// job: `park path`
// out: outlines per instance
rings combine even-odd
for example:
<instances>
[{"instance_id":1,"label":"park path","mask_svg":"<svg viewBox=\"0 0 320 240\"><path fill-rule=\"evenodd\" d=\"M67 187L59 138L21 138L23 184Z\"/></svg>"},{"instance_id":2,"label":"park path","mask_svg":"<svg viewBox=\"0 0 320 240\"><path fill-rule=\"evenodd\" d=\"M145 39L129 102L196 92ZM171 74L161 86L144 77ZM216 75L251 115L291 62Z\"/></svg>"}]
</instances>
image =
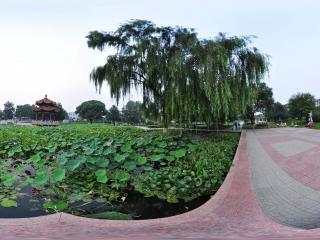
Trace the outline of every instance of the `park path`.
<instances>
[{"instance_id":1,"label":"park path","mask_svg":"<svg viewBox=\"0 0 320 240\"><path fill-rule=\"evenodd\" d=\"M56 214L42 217L23 219L0 219L0 240L31 239L76 239L80 240L107 239L320 239L319 221L320 211L320 175L320 131L305 129L298 129L284 128L280 129L254 130L243 131L233 164L225 181L217 193L204 205L190 212L176 216L162 219L133 221L118 221L87 219L66 214Z\"/></svg>"},{"instance_id":2,"label":"park path","mask_svg":"<svg viewBox=\"0 0 320 240\"><path fill-rule=\"evenodd\" d=\"M316 130L284 128L280 129L253 131L248 133L248 154L252 175L254 188L260 205L265 215L282 224L298 228L311 229L320 227L320 132Z\"/></svg>"}]
</instances>

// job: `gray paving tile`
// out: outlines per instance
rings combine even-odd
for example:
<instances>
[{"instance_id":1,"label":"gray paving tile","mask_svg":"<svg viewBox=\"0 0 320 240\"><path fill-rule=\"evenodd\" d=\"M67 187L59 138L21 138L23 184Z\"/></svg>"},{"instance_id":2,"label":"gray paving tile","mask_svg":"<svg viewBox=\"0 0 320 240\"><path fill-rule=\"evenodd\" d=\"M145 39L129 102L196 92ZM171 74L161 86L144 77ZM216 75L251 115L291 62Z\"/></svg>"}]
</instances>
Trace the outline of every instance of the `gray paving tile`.
<instances>
[{"instance_id":1,"label":"gray paving tile","mask_svg":"<svg viewBox=\"0 0 320 240\"><path fill-rule=\"evenodd\" d=\"M249 161L254 188L257 195L258 201L261 208L265 215L269 217L275 221L285 225L308 229L320 227L320 192L304 185L294 179L278 166L276 162L267 154L257 140L257 138L268 134L266 130L255 135L252 130L247 132L248 153ZM289 149L292 145L288 144L283 144L278 146L284 155L290 156L292 152L298 152L307 151L314 146L296 141L295 144L300 146L293 150ZM306 140L310 140L314 137L306 137L300 129L276 129L271 135L292 135L292 137L298 137Z\"/></svg>"}]
</instances>

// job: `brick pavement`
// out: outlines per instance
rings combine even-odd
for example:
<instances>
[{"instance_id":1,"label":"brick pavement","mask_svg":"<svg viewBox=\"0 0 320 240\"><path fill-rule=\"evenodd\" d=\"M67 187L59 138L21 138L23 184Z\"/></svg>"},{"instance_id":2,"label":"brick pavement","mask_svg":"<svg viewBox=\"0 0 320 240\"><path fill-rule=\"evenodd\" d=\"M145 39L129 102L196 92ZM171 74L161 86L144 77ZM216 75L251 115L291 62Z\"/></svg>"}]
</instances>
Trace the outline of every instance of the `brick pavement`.
<instances>
[{"instance_id":1,"label":"brick pavement","mask_svg":"<svg viewBox=\"0 0 320 240\"><path fill-rule=\"evenodd\" d=\"M313 130L284 128L286 129L243 131L233 165L225 181L217 193L206 203L200 207L190 212L176 216L162 219L133 221L118 221L87 219L66 214L56 214L48 216L24 219L0 219L0 240L31 239L76 239L80 240L107 239L320 239L320 229L314 228L319 226L318 219L320 206L318 193L320 185L317 170L320 160L317 155L320 142L320 132ZM307 182L307 177L312 179Z\"/></svg>"},{"instance_id":2,"label":"brick pavement","mask_svg":"<svg viewBox=\"0 0 320 240\"><path fill-rule=\"evenodd\" d=\"M275 130L261 130L258 135L253 132L248 132L248 148L249 160L251 168L254 188L257 195L258 201L264 213L275 221L288 226L309 229L320 227L320 192L312 187L311 182L315 183L318 189L320 184L317 180L320 178L320 173L315 164L320 164L320 155L315 156L314 153L320 150L320 145L314 142L307 141L299 138L299 134L305 135L303 129L298 129L291 134L288 130L277 129ZM283 132L283 136L278 134Z\"/></svg>"}]
</instances>

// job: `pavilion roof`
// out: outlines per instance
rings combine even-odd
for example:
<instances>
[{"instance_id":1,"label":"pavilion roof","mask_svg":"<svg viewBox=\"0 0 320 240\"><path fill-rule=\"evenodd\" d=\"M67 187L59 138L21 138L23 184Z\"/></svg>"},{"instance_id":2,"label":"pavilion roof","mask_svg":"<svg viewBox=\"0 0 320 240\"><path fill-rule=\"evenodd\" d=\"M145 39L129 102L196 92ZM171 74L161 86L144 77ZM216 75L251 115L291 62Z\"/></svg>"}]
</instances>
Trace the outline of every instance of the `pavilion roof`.
<instances>
[{"instance_id":1,"label":"pavilion roof","mask_svg":"<svg viewBox=\"0 0 320 240\"><path fill-rule=\"evenodd\" d=\"M60 112L60 109L58 107L52 106L43 106L39 107L33 107L33 111L38 112Z\"/></svg>"},{"instance_id":2,"label":"pavilion roof","mask_svg":"<svg viewBox=\"0 0 320 240\"><path fill-rule=\"evenodd\" d=\"M53 101L48 98L47 99L47 95L45 95L45 98L37 101L36 102L37 105L42 105L44 104L54 106L58 105L56 103L56 102Z\"/></svg>"}]
</instances>

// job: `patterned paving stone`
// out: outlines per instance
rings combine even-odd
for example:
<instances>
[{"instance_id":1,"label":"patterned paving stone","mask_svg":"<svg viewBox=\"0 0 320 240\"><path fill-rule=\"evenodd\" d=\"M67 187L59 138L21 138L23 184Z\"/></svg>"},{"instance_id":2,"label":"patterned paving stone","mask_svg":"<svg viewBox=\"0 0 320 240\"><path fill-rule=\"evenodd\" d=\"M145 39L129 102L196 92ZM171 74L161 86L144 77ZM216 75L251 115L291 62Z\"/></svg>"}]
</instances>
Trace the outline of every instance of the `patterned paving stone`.
<instances>
[{"instance_id":1,"label":"patterned paving stone","mask_svg":"<svg viewBox=\"0 0 320 240\"><path fill-rule=\"evenodd\" d=\"M316 138L314 137L316 130L312 130L296 129L290 132L280 129L275 130L269 130L273 132L277 131L279 135L275 137L266 137L267 135L263 135L264 130L261 131L260 135L254 134L254 135L266 153L277 163L280 168L286 172L289 176L303 184L315 190L320 190L320 137ZM280 146L277 150L277 146Z\"/></svg>"},{"instance_id":2,"label":"patterned paving stone","mask_svg":"<svg viewBox=\"0 0 320 240\"><path fill-rule=\"evenodd\" d=\"M272 144L273 147L283 155L286 157L292 156L297 154L302 153L316 146L314 145L303 141L297 140L291 140L289 141Z\"/></svg>"},{"instance_id":3,"label":"patterned paving stone","mask_svg":"<svg viewBox=\"0 0 320 240\"><path fill-rule=\"evenodd\" d=\"M316 228L320 228L320 192L316 189L320 184L319 174L314 169L318 170L310 159L304 159L304 155L310 157L309 151L317 146L306 141L294 139L299 135L304 135L305 131L290 131L280 129L274 130L286 136L278 137L280 141L275 142L276 138L265 139L258 141L259 137L268 131L262 130L258 135L253 132L248 133L248 144L249 160L252 172L253 183L261 208L265 214L275 221L289 226L307 229ZM284 158L275 153L267 146L268 144L282 154ZM318 155L313 161L320 161L320 156ZM292 137L287 135L291 133L295 134Z\"/></svg>"}]
</instances>

